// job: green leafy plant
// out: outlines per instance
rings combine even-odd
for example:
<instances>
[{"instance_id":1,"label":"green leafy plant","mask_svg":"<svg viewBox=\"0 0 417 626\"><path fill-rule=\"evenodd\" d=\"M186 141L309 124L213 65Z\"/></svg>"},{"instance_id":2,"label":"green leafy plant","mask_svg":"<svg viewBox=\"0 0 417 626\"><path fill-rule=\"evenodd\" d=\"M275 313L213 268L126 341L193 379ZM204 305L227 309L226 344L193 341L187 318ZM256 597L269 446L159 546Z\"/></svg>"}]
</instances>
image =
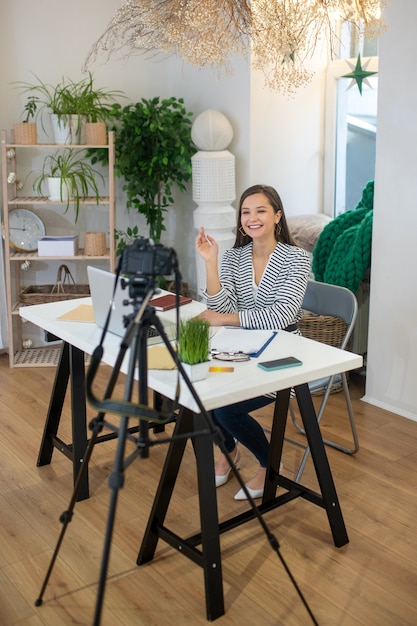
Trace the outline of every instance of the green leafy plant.
<instances>
[{"instance_id":1,"label":"green leafy plant","mask_svg":"<svg viewBox=\"0 0 417 626\"><path fill-rule=\"evenodd\" d=\"M116 255L120 256L124 250L125 246L130 245L139 237L139 229L137 225L133 227L127 227L126 231L119 229L115 229L114 235L116 243Z\"/></svg>"},{"instance_id":2,"label":"green leafy plant","mask_svg":"<svg viewBox=\"0 0 417 626\"><path fill-rule=\"evenodd\" d=\"M196 152L191 137L191 118L193 114L186 111L183 99L170 98L161 100L156 97L122 107L117 102L113 107L113 115L115 119L116 141L116 150L115 167L116 175L124 179L123 189L127 196L127 209L135 208L139 213L144 215L149 228L149 237L156 243L160 242L161 234L166 229L164 223L164 214L169 206L173 204L172 188L175 184L183 192L186 188L185 183L192 178L191 156ZM107 157L106 151L95 150L90 152L93 163L100 161L104 163Z\"/></svg>"},{"instance_id":3,"label":"green leafy plant","mask_svg":"<svg viewBox=\"0 0 417 626\"><path fill-rule=\"evenodd\" d=\"M47 155L45 158L41 172L37 178L33 181L33 187L36 192L42 195L44 185L48 178L60 178L60 198L63 202L65 198L64 190L68 190L68 196L66 210L67 211L71 202L74 202L75 216L75 221L77 221L81 202L91 195L95 196L97 204L99 203L100 193L97 183L97 179L101 180L104 184L104 179L101 173L95 170L80 151L68 148L63 151Z\"/></svg>"},{"instance_id":4,"label":"green leafy plant","mask_svg":"<svg viewBox=\"0 0 417 626\"><path fill-rule=\"evenodd\" d=\"M35 96L29 96L26 104L24 107L24 114L25 116L24 123L28 123L29 122L31 118L35 118L39 100L39 98Z\"/></svg>"},{"instance_id":5,"label":"green leafy plant","mask_svg":"<svg viewBox=\"0 0 417 626\"><path fill-rule=\"evenodd\" d=\"M209 357L210 325L208 321L197 317L186 320L180 320L178 344L178 357L181 362L192 365L207 361Z\"/></svg>"}]
</instances>

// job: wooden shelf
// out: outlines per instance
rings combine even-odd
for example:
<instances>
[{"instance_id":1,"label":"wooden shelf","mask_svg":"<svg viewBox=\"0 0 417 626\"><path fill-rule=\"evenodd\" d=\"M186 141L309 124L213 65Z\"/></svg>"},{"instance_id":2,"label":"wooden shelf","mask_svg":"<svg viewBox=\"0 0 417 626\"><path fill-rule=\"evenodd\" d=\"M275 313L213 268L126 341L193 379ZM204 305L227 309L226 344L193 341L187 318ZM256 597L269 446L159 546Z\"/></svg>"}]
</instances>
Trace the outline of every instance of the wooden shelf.
<instances>
[{"instance_id":1,"label":"wooden shelf","mask_svg":"<svg viewBox=\"0 0 417 626\"><path fill-rule=\"evenodd\" d=\"M81 262L87 264L99 261L107 261L111 272L115 270L116 251L114 238L115 222L115 197L114 166L115 158L114 131L108 132L108 145L62 144L17 144L7 141L7 131L1 131L1 140L2 160L1 164L2 180L3 213L5 248L5 270L7 307L9 334L9 363L11 367L55 366L59 357L59 348L47 345L22 351L24 328L19 315L20 306L19 297L21 290L21 262L26 261L45 264L60 262ZM21 150L38 152L42 150L47 152L69 149L80 150L97 149L108 149L108 195L100 197L98 202L95 196L87 197L80 202L80 206L107 206L109 220L110 246L103 255L86 255L83 249L78 250L77 255L65 256L39 256L37 252L17 252L9 247L9 212L18 207L25 206L37 207L44 206L49 208L66 206L67 202L54 201L44 196L32 195L18 196L16 183L8 183L9 173L18 171L19 152L22 156Z\"/></svg>"},{"instance_id":2,"label":"wooden shelf","mask_svg":"<svg viewBox=\"0 0 417 626\"><path fill-rule=\"evenodd\" d=\"M22 197L16 196L8 200L7 204L10 205L66 205L68 201L54 201L45 196L28 196ZM109 196L101 196L98 201L94 196L90 197L86 197L79 201L81 205L104 205L109 204L110 200ZM72 203L71 198L68 202Z\"/></svg>"},{"instance_id":3,"label":"wooden shelf","mask_svg":"<svg viewBox=\"0 0 417 626\"><path fill-rule=\"evenodd\" d=\"M10 261L16 261L21 262L27 260L40 260L44 261L53 260L63 260L72 261L100 259L103 260L110 259L111 254L110 248L106 250L106 254L102 255L86 255L83 249L79 249L76 255L66 256L61 255L59 256L40 256L35 252L22 252L10 251Z\"/></svg>"}]
</instances>

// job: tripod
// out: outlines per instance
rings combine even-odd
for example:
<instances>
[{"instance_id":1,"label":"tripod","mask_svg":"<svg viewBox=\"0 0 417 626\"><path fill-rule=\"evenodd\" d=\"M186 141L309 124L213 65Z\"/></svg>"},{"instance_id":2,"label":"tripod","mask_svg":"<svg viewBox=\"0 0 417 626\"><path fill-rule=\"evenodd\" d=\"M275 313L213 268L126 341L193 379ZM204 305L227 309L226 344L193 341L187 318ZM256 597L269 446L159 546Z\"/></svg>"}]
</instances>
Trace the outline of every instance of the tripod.
<instances>
[{"instance_id":1,"label":"tripod","mask_svg":"<svg viewBox=\"0 0 417 626\"><path fill-rule=\"evenodd\" d=\"M192 432L193 437L208 436L219 446L225 455L241 486L272 547L281 558L278 541L269 531L246 487L224 446L221 434L204 408L195 390L182 367L158 317L149 303L154 287L153 283L133 280L129 285L129 291L133 301L134 313L126 318L127 327L116 362L104 395L104 400L98 400L92 392L92 385L103 354L103 342L95 349L87 376L87 396L92 405L100 411L90 425L92 435L84 457L84 462L78 475L69 507L60 517L63 526L40 593L35 605L40 605L68 525L72 518L75 504L96 440L103 427L107 426L117 432L118 441L113 471L109 480L111 495L107 521L94 620L94 626L100 625L105 587L118 495L123 486L125 468L139 455L143 457L148 456L150 446L155 444L149 440L149 424L153 422L158 424L165 423L172 418L172 413L163 415L148 407L147 394L147 332L150 326L155 326L177 366L199 409L204 427L200 432ZM124 357L130 347L129 362L123 400L118 402L112 399L112 395ZM140 429L138 439L131 436L128 429L128 420L132 417L139 419ZM139 403L132 402L135 373L137 363L139 367ZM120 423L117 428L105 421L104 417L107 412L120 414ZM135 452L125 459L125 445L128 438L136 443ZM191 435L183 431L176 434L178 438L186 439ZM221 598L220 614L224 614L223 599ZM164 443L168 440L158 440L157 443ZM144 289L146 293L142 300Z\"/></svg>"}]
</instances>

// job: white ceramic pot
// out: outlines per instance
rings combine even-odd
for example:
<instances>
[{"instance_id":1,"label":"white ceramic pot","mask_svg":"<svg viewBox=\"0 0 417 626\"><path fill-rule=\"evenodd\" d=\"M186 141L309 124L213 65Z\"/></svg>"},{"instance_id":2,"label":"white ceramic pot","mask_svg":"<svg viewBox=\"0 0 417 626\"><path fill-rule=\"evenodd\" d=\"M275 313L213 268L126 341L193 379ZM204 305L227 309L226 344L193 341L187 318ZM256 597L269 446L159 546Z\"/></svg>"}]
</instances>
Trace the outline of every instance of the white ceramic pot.
<instances>
[{"instance_id":1,"label":"white ceramic pot","mask_svg":"<svg viewBox=\"0 0 417 626\"><path fill-rule=\"evenodd\" d=\"M62 187L62 195L61 192L61 177L48 177L48 187L49 193L48 198L52 201L58 202L62 201L67 202L69 198L68 188L65 182L63 182Z\"/></svg>"},{"instance_id":2,"label":"white ceramic pot","mask_svg":"<svg viewBox=\"0 0 417 626\"><path fill-rule=\"evenodd\" d=\"M202 380L206 378L208 374L209 367L210 361L200 363L191 365L186 363L181 363L182 366L191 382L196 382Z\"/></svg>"},{"instance_id":3,"label":"white ceramic pot","mask_svg":"<svg viewBox=\"0 0 417 626\"><path fill-rule=\"evenodd\" d=\"M51 120L55 143L60 144L72 144L76 145L85 143L85 124L83 119L79 119L78 115L59 116L55 114L51 114Z\"/></svg>"}]
</instances>

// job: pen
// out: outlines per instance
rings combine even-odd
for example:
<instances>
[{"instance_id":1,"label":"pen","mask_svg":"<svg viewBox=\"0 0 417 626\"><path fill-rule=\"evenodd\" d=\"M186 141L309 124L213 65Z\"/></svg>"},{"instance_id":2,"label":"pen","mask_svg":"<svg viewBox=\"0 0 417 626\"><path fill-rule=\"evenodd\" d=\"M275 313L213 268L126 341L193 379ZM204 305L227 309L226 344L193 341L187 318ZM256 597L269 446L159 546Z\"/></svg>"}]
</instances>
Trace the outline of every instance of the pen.
<instances>
[{"instance_id":1,"label":"pen","mask_svg":"<svg viewBox=\"0 0 417 626\"><path fill-rule=\"evenodd\" d=\"M207 236L206 235L206 240L209 245L212 246L213 245L211 241L209 240Z\"/></svg>"}]
</instances>

